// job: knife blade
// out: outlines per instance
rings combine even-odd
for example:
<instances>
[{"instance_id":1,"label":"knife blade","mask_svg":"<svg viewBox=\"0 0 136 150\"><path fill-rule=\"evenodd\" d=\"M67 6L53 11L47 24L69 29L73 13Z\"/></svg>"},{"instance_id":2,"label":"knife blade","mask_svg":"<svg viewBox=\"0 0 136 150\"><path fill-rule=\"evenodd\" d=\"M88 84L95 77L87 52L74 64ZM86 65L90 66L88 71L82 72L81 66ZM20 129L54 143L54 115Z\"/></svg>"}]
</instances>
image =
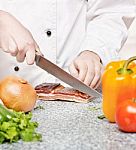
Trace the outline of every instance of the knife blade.
<instances>
[{"instance_id":1,"label":"knife blade","mask_svg":"<svg viewBox=\"0 0 136 150\"><path fill-rule=\"evenodd\" d=\"M47 59L40 55L36 54L35 59L36 65L40 67L41 68L54 76L59 79L76 89L80 91L89 95L89 96L98 97L102 97L102 95L100 93L86 85L82 82L71 75L53 63Z\"/></svg>"}]
</instances>

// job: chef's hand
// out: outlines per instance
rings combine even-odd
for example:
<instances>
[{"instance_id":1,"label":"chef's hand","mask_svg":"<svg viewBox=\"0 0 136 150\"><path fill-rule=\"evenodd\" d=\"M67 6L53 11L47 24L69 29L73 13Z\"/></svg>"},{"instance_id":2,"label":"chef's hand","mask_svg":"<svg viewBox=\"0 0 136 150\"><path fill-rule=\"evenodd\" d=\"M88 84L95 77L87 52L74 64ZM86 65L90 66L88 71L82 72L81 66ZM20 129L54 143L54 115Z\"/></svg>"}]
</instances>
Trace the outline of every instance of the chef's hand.
<instances>
[{"instance_id":1,"label":"chef's hand","mask_svg":"<svg viewBox=\"0 0 136 150\"><path fill-rule=\"evenodd\" d=\"M100 85L101 81L101 75L103 70L103 66L100 61L100 59L98 55L90 51L86 51L88 50L84 51L70 64L69 69L69 70L72 75L80 80L90 87L95 89Z\"/></svg>"},{"instance_id":2,"label":"chef's hand","mask_svg":"<svg viewBox=\"0 0 136 150\"><path fill-rule=\"evenodd\" d=\"M15 56L18 62L23 62L26 57L26 60L27 64L33 64L35 59L35 50L38 49L38 45L37 44L33 38L30 32L14 17L10 14L6 12L2 11L0 11L0 48L4 49L2 50L4 51L11 54L13 56Z\"/></svg>"}]
</instances>

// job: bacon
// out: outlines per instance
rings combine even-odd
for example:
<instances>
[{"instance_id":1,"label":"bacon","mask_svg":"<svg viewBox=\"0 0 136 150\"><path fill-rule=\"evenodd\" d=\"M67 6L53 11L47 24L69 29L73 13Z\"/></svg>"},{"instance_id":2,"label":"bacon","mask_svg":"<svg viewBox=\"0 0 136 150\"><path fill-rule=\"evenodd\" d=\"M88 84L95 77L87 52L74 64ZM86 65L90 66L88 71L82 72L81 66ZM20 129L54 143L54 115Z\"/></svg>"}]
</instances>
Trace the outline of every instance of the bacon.
<instances>
[{"instance_id":1,"label":"bacon","mask_svg":"<svg viewBox=\"0 0 136 150\"><path fill-rule=\"evenodd\" d=\"M50 94L48 93L53 93L56 88L58 89L65 88L59 83L43 83L41 84L36 86L35 89L37 93L45 93Z\"/></svg>"},{"instance_id":2,"label":"bacon","mask_svg":"<svg viewBox=\"0 0 136 150\"><path fill-rule=\"evenodd\" d=\"M92 97L75 89L69 87L65 87L63 86L59 83L43 83L35 87L35 89L37 93L39 99L44 100L61 100L68 101L83 102L89 102L92 98Z\"/></svg>"}]
</instances>

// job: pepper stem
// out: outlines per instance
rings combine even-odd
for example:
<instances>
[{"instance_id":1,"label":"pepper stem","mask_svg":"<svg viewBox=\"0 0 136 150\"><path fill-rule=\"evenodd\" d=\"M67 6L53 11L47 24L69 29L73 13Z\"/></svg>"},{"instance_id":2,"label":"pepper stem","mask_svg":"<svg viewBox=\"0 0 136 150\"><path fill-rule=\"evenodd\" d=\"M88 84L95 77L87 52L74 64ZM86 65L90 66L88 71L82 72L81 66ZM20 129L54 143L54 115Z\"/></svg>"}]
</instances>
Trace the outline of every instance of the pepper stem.
<instances>
[{"instance_id":1,"label":"pepper stem","mask_svg":"<svg viewBox=\"0 0 136 150\"><path fill-rule=\"evenodd\" d=\"M136 60L136 56L129 58L124 64L124 65L123 67L126 71L128 66L132 61Z\"/></svg>"},{"instance_id":2,"label":"pepper stem","mask_svg":"<svg viewBox=\"0 0 136 150\"><path fill-rule=\"evenodd\" d=\"M119 74L130 74L134 72L130 69L128 69L128 65L133 61L136 60L136 56L134 56L132 57L125 61L125 62L122 68L118 69L117 72Z\"/></svg>"}]
</instances>

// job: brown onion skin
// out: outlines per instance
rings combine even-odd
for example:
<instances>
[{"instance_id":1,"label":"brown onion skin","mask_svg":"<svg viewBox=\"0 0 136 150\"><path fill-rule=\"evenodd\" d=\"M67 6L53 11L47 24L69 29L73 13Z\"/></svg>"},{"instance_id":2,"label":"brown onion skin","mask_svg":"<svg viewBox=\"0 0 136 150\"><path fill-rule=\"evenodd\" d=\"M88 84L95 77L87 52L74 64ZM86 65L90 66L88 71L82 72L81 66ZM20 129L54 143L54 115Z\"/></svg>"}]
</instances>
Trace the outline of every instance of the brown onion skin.
<instances>
[{"instance_id":1,"label":"brown onion skin","mask_svg":"<svg viewBox=\"0 0 136 150\"><path fill-rule=\"evenodd\" d=\"M0 83L0 98L4 104L7 108L12 109L16 111L20 111L27 112L31 111L34 107L37 99L37 95L35 90L34 89L31 84L30 84L25 80L19 77L15 76L8 76L1 80Z\"/></svg>"}]
</instances>

